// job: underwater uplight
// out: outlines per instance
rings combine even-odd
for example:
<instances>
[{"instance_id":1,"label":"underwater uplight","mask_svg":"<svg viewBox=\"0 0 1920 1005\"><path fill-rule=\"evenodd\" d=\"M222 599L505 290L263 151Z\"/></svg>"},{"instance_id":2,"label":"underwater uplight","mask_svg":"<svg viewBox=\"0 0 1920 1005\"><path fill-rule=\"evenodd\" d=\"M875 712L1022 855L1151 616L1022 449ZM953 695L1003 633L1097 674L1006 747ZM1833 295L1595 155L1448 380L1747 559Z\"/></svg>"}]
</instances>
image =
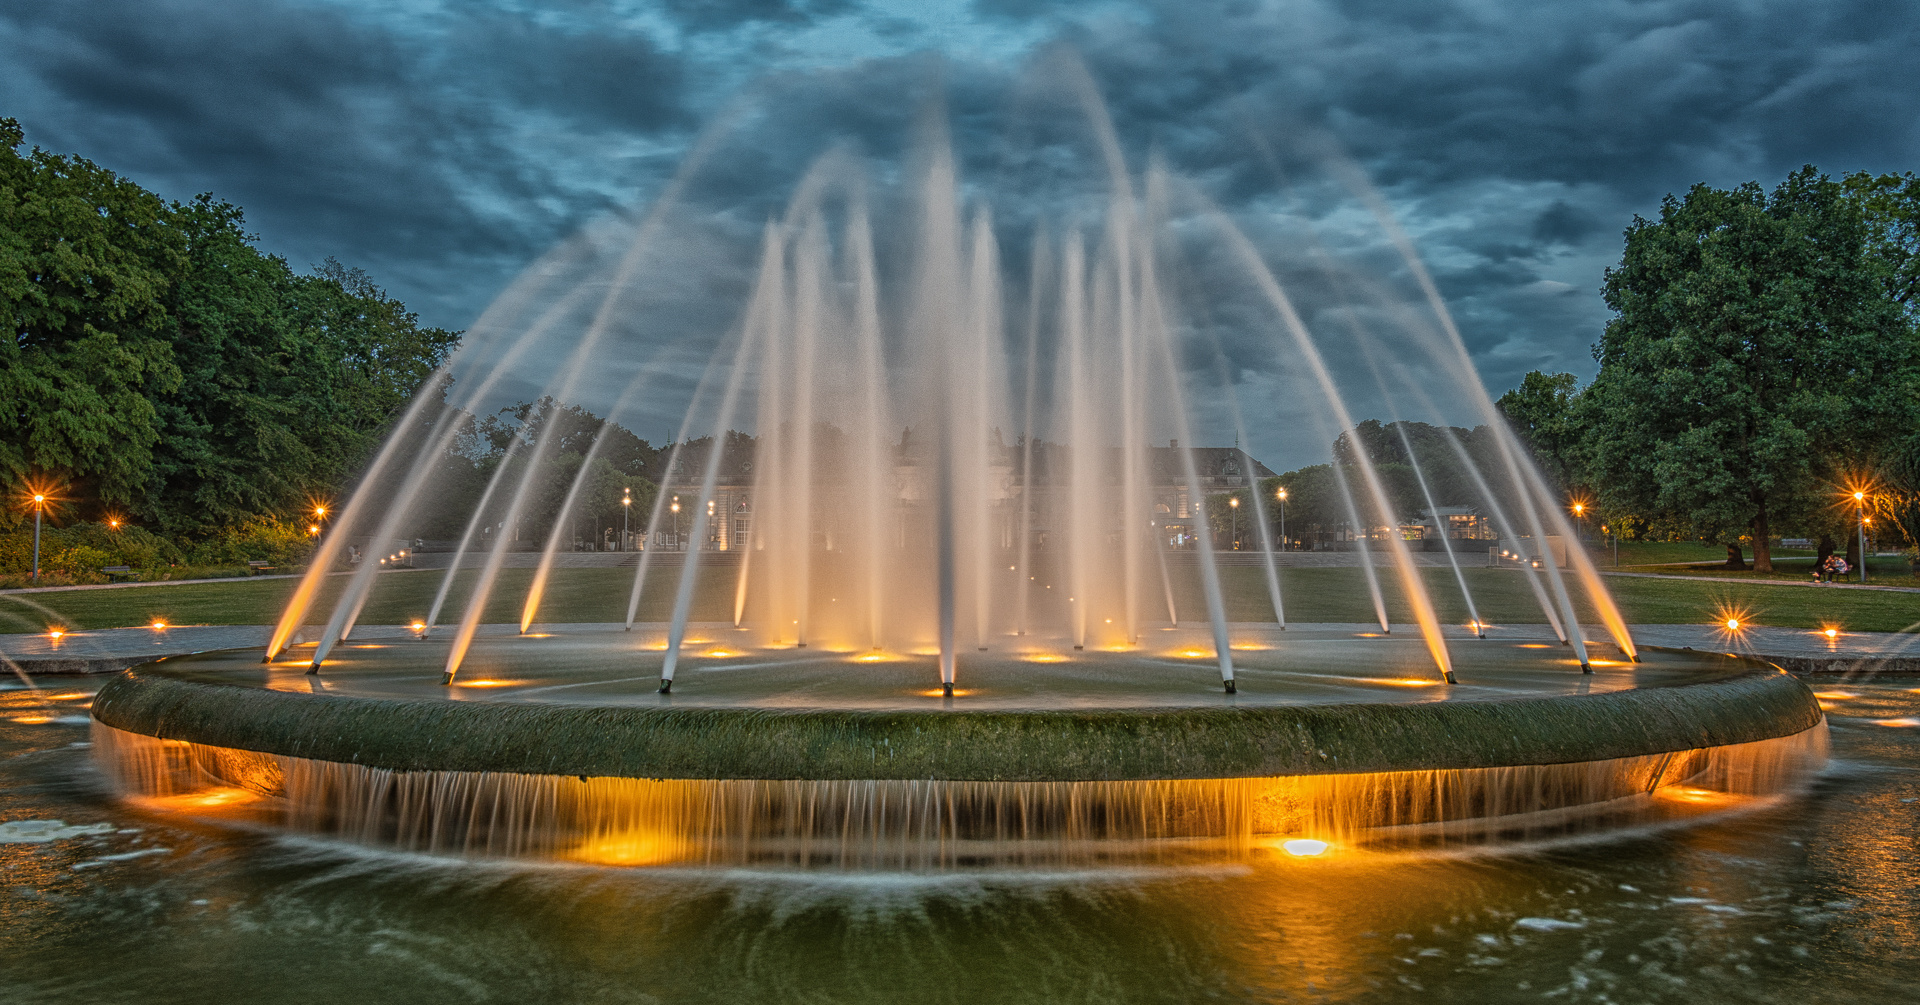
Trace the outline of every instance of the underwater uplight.
<instances>
[{"instance_id":1,"label":"underwater uplight","mask_svg":"<svg viewBox=\"0 0 1920 1005\"><path fill-rule=\"evenodd\" d=\"M1327 851L1330 846L1327 842L1315 839L1299 838L1283 841L1281 846L1288 854L1298 857L1312 857L1321 855Z\"/></svg>"},{"instance_id":2,"label":"underwater uplight","mask_svg":"<svg viewBox=\"0 0 1920 1005\"><path fill-rule=\"evenodd\" d=\"M168 628L168 624L163 620L156 620L151 623L150 627L155 630L164 630Z\"/></svg>"},{"instance_id":3,"label":"underwater uplight","mask_svg":"<svg viewBox=\"0 0 1920 1005\"><path fill-rule=\"evenodd\" d=\"M1820 634L1824 636L1827 640L1832 641L1837 640L1840 633L1836 627L1829 626L1823 629Z\"/></svg>"},{"instance_id":4,"label":"underwater uplight","mask_svg":"<svg viewBox=\"0 0 1920 1005\"><path fill-rule=\"evenodd\" d=\"M50 639L57 641L61 639L67 632L62 628L56 627L50 627L47 634Z\"/></svg>"},{"instance_id":5,"label":"underwater uplight","mask_svg":"<svg viewBox=\"0 0 1920 1005\"><path fill-rule=\"evenodd\" d=\"M457 682L457 686L472 687L498 687L511 686L518 682L508 680L486 679L479 679L475 680L466 680Z\"/></svg>"},{"instance_id":6,"label":"underwater uplight","mask_svg":"<svg viewBox=\"0 0 1920 1005\"><path fill-rule=\"evenodd\" d=\"M1023 659L1030 662L1047 663L1062 662L1065 658L1059 655L1048 653L1030 654Z\"/></svg>"},{"instance_id":7,"label":"underwater uplight","mask_svg":"<svg viewBox=\"0 0 1920 1005\"><path fill-rule=\"evenodd\" d=\"M736 656L742 654L736 652L720 648L707 651L702 655L712 658L726 658Z\"/></svg>"}]
</instances>

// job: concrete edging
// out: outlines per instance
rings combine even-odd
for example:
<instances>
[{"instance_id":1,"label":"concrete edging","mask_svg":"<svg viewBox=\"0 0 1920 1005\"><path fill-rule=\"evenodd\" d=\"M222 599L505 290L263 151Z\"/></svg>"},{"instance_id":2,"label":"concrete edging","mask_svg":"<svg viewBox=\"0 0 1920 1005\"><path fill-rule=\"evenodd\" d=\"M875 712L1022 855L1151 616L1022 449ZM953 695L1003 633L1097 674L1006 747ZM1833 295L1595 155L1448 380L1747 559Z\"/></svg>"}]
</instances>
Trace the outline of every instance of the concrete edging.
<instances>
[{"instance_id":1,"label":"concrete edging","mask_svg":"<svg viewBox=\"0 0 1920 1005\"><path fill-rule=\"evenodd\" d=\"M102 688L91 707L94 719L114 728L168 739L402 771L440 770L666 779L927 779L989 781L1076 781L1220 778L1489 767L1584 762L1750 742L1794 734L1819 724L1823 713L1805 683L1762 661L1736 656L1753 671L1691 684L1586 695L1400 704L1346 704L1060 712L913 711L863 712L590 706L352 698L185 680L169 674L163 660L137 667Z\"/></svg>"}]
</instances>

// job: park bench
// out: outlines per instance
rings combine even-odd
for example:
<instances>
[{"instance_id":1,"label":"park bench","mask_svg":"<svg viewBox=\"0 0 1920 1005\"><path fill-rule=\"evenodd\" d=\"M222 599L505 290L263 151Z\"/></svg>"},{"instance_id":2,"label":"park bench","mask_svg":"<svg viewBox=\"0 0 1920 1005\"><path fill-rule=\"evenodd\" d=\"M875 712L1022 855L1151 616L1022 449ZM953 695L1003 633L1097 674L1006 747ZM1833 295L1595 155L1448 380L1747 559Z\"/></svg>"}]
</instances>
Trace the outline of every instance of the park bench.
<instances>
[{"instance_id":1,"label":"park bench","mask_svg":"<svg viewBox=\"0 0 1920 1005\"><path fill-rule=\"evenodd\" d=\"M249 560L247 564L252 575L257 575L269 572L275 571L276 567L269 562L264 560Z\"/></svg>"},{"instance_id":2,"label":"park bench","mask_svg":"<svg viewBox=\"0 0 1920 1005\"><path fill-rule=\"evenodd\" d=\"M130 567L126 565L111 566L101 567L100 571L109 576L110 582L131 578L132 571Z\"/></svg>"}]
</instances>

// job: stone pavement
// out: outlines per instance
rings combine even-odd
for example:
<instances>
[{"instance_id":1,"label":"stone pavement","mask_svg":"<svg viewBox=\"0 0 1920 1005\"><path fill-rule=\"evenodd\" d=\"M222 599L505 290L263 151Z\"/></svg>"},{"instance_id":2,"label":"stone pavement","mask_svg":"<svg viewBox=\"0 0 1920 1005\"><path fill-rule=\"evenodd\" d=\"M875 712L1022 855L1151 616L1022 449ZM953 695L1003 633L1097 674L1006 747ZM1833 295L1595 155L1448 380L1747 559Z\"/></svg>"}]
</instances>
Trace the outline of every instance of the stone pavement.
<instances>
[{"instance_id":1,"label":"stone pavement","mask_svg":"<svg viewBox=\"0 0 1920 1005\"><path fill-rule=\"evenodd\" d=\"M1816 631L1756 626L1731 633L1709 625L1637 625L1631 629L1637 644L1750 655L1768 659L1796 673L1920 673L1920 633L1839 632L1832 639ZM112 673L158 657L223 649L264 646L271 634L270 626L177 626L164 629L127 628L74 632L55 640L44 634L0 634L0 670L20 670L30 674ZM1489 628L1489 639L1555 642L1548 626L1524 624ZM406 638L412 634L404 625L365 625L354 628L353 639ZM1296 630L1366 633L1379 631L1376 623L1293 625ZM611 631L622 627L617 624L538 624L534 631ZM1271 623L1237 623L1231 627L1236 636L1273 633L1275 641L1285 641ZM1611 637L1601 628L1586 625L1583 637L1609 657L1613 651ZM485 635L511 635L518 630L514 624L483 625ZM1464 645L1473 639L1464 628L1449 625L1445 634ZM636 634L660 635L665 625L635 625ZM701 625L695 629L711 632L723 626ZM1411 626L1399 625L1394 634L1413 631Z\"/></svg>"}]
</instances>

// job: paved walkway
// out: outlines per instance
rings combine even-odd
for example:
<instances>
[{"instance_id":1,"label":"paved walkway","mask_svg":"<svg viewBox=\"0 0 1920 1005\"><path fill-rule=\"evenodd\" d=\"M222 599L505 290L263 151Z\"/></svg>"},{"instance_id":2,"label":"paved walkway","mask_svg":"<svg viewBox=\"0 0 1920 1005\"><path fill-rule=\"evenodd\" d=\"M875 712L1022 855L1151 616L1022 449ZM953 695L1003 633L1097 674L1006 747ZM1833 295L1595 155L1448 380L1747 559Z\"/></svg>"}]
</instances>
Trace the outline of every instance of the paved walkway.
<instances>
[{"instance_id":1,"label":"paved walkway","mask_svg":"<svg viewBox=\"0 0 1920 1005\"><path fill-rule=\"evenodd\" d=\"M1731 633L1704 625L1639 625L1631 630L1638 645L1739 653L1767 658L1798 673L1920 673L1920 634L1861 632L1839 632L1831 639L1816 631L1758 626ZM56 641L44 634L0 636L0 671L16 668L29 673L109 673L158 657L223 649L264 646L271 634L270 626L178 626L165 629L125 628L71 633ZM1490 628L1489 639L1557 643L1547 626L1523 624ZM356 626L352 638L369 640L411 637L404 625ZM1377 633L1377 623L1293 624L1295 631ZM540 624L534 630L561 633L619 630L620 624ZM1584 633L1596 656L1613 655L1612 639L1603 629L1588 625ZM1232 626L1236 634L1273 633L1276 641L1285 640L1272 623L1240 623ZM517 624L483 625L482 635L515 635ZM1471 644L1473 638L1465 629L1449 626L1445 633L1460 644ZM664 624L635 625L637 635L663 633ZM730 626L703 625L694 627L709 632ZM1411 626L1397 626L1396 634L1413 631Z\"/></svg>"},{"instance_id":2,"label":"paved walkway","mask_svg":"<svg viewBox=\"0 0 1920 1005\"><path fill-rule=\"evenodd\" d=\"M1817 583L1807 579L1782 579L1778 580L1732 577L1697 576L1678 574L1611 572L1602 570L1601 575L1610 577L1667 579L1732 584L1749 584L1765 586L1783 586L1830 589L1920 593L1920 587L1882 585L1871 583Z\"/></svg>"}]
</instances>

